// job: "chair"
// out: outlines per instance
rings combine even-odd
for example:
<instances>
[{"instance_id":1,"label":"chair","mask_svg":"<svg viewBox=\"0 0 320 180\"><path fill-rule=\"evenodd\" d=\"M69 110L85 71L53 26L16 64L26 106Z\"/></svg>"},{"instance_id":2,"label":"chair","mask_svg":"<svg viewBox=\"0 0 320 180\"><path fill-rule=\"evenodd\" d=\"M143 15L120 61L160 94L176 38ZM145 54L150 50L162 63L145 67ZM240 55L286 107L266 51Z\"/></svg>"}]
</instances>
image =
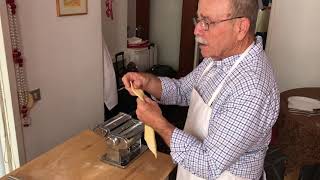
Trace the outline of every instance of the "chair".
<instances>
[{"instance_id":1,"label":"chair","mask_svg":"<svg viewBox=\"0 0 320 180\"><path fill-rule=\"evenodd\" d=\"M123 85L121 80L122 76L126 73L125 62L124 52L120 52L116 54L115 55L115 61L114 66L116 77L117 88L120 89L120 88L124 86Z\"/></svg>"}]
</instances>

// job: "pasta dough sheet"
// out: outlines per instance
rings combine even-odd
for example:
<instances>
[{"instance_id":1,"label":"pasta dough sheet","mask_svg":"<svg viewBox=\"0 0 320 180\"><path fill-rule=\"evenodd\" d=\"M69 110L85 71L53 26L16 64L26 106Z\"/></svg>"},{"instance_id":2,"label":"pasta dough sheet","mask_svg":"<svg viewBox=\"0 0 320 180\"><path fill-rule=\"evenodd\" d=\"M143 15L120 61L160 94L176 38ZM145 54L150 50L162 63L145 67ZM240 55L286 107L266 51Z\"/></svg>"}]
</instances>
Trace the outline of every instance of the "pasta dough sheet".
<instances>
[{"instance_id":1,"label":"pasta dough sheet","mask_svg":"<svg viewBox=\"0 0 320 180\"><path fill-rule=\"evenodd\" d=\"M154 131L150 126L146 125L145 124L144 131L144 138L146 142L148 147L153 154L154 154L155 158L157 158L157 148L155 136L155 132ZM144 94L143 90L139 89L135 89L132 84L132 82L130 82L131 89L136 96L141 100L144 101Z\"/></svg>"}]
</instances>

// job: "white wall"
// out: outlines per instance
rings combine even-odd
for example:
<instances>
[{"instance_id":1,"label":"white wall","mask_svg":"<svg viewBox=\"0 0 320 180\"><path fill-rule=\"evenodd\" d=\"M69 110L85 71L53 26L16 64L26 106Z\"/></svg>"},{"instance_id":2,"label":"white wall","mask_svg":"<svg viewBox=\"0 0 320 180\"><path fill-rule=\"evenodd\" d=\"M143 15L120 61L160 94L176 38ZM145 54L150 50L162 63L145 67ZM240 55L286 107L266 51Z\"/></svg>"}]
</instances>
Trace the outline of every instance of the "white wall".
<instances>
[{"instance_id":1,"label":"white wall","mask_svg":"<svg viewBox=\"0 0 320 180\"><path fill-rule=\"evenodd\" d=\"M109 51L113 59L116 53L123 51L125 51L127 46L127 14L128 0L116 0L112 1L113 3L113 13L114 19L112 20L106 16L106 13L105 0L101 0L102 6L102 28L103 36L108 46Z\"/></svg>"},{"instance_id":2,"label":"white wall","mask_svg":"<svg viewBox=\"0 0 320 180\"><path fill-rule=\"evenodd\" d=\"M101 28L101 1L88 0L88 15L61 17L57 17L56 12L56 1L48 0L16 0L17 5L22 37L23 53L25 58L28 84L30 89L40 88L42 98L31 111L32 125L31 127L24 128L24 134L27 160L32 159L42 153L47 151L51 148L83 130L92 127L99 122L103 121L103 79Z\"/></svg>"},{"instance_id":3,"label":"white wall","mask_svg":"<svg viewBox=\"0 0 320 180\"><path fill-rule=\"evenodd\" d=\"M156 44L158 48L158 60L159 64L163 64L172 66L176 70L178 70L179 62L180 43L181 29L182 7L183 0L150 0L150 40Z\"/></svg>"},{"instance_id":4,"label":"white wall","mask_svg":"<svg viewBox=\"0 0 320 180\"><path fill-rule=\"evenodd\" d=\"M320 53L320 38L319 31L320 27L319 12L320 1L316 0L307 0L303 1L295 0L284 0L280 1L273 1L268 36L267 46L266 51L271 60L273 66L280 86L280 91L301 87L320 86L320 59L319 61Z\"/></svg>"}]
</instances>

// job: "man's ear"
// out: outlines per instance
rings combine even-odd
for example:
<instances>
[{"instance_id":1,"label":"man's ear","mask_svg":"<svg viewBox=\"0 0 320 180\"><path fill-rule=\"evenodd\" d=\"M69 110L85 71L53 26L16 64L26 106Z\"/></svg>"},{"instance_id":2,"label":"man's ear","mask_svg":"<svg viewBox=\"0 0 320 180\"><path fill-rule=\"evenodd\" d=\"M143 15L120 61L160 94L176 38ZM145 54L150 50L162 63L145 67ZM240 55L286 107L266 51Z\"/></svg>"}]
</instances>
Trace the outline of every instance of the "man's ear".
<instances>
[{"instance_id":1,"label":"man's ear","mask_svg":"<svg viewBox=\"0 0 320 180\"><path fill-rule=\"evenodd\" d=\"M241 40L244 39L244 38L247 34L250 28L250 20L247 18L240 18L236 23L236 30L237 36L237 40Z\"/></svg>"}]
</instances>

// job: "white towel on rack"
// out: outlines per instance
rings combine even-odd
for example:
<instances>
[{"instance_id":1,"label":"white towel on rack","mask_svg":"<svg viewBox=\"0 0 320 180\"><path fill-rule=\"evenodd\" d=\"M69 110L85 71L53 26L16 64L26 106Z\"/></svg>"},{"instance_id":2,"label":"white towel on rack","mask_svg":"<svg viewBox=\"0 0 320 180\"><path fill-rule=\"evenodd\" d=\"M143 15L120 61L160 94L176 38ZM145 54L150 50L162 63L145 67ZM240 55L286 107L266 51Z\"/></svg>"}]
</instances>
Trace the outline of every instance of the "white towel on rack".
<instances>
[{"instance_id":1,"label":"white towel on rack","mask_svg":"<svg viewBox=\"0 0 320 180\"><path fill-rule=\"evenodd\" d=\"M263 10L259 10L258 13L256 24L256 32L267 32L268 30L269 21L271 9L267 9L269 8Z\"/></svg>"},{"instance_id":2,"label":"white towel on rack","mask_svg":"<svg viewBox=\"0 0 320 180\"><path fill-rule=\"evenodd\" d=\"M103 44L104 72L104 102L107 108L110 110L118 104L118 98L116 80L115 73L113 65L111 56L109 52L108 47L105 41L103 39Z\"/></svg>"}]
</instances>

